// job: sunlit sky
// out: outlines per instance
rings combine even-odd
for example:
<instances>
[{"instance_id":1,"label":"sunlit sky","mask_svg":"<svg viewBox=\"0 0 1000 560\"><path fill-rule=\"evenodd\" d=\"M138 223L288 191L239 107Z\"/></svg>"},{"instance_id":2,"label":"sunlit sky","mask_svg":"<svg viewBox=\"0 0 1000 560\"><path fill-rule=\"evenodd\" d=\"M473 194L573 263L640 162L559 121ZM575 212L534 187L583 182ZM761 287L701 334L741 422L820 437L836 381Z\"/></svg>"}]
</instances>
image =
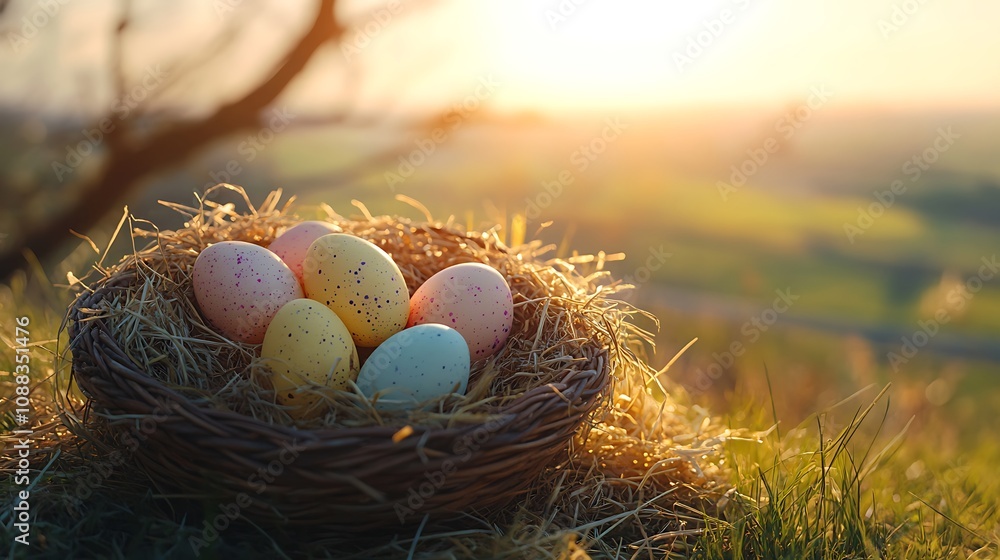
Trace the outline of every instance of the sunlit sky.
<instances>
[{"instance_id":1,"label":"sunlit sky","mask_svg":"<svg viewBox=\"0 0 1000 560\"><path fill-rule=\"evenodd\" d=\"M320 56L287 96L295 105L320 112L349 103L364 109L399 111L440 107L475 93L479 80L490 78L500 85L488 94L490 106L503 112L665 108L698 104L780 104L805 97L812 86L825 85L846 105L875 104L888 107L996 107L1000 92L1000 3L992 1L840 0L836 3L794 0L480 0L405 1L385 25L375 23L369 10L386 4L367 0L345 4L340 13L350 27L348 39L361 47L346 60L342 51L331 49ZM305 26L314 6L312 1L190 0L160 3L135 1L136 22L126 40L128 73L139 78L150 64L214 53L211 40L227 26L238 25L243 32L230 53L205 66L197 76L156 93L174 105L203 107L234 96L274 64L293 33ZM16 53L10 33L21 33L23 19L38 9L33 1L14 0L0 21L0 70L7 78L0 82L0 100L45 110L86 111L108 106L112 98L107 72L108 40L118 6L116 2L67 3L36 36L20 43ZM367 26L376 33L364 45L356 34ZM231 12L219 13L227 3L236 6Z\"/></svg>"},{"instance_id":2,"label":"sunlit sky","mask_svg":"<svg viewBox=\"0 0 1000 560\"><path fill-rule=\"evenodd\" d=\"M1000 3L980 1L928 2L886 39L878 20L891 21L893 2L874 0L842 0L826 2L796 0L587 2L554 29L537 14L538 1L520 0L495 8L497 59L507 73L518 77L518 91L510 98L568 100L580 93L579 102L612 102L626 98L642 104L666 103L763 101L803 94L809 85L828 84L846 97L899 102L997 102L1000 89L1000 33L996 33ZM712 36L703 22L719 19L724 10L730 10L730 24L717 25L718 37ZM701 53L688 57L689 39L702 40Z\"/></svg>"}]
</instances>

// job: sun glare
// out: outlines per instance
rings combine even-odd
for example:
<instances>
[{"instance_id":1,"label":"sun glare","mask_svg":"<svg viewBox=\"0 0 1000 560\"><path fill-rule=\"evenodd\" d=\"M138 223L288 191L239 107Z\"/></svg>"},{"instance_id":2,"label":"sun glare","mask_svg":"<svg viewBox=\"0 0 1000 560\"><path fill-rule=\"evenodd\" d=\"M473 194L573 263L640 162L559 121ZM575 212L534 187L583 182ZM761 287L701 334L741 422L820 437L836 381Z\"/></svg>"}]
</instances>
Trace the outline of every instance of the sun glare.
<instances>
[{"instance_id":1,"label":"sun glare","mask_svg":"<svg viewBox=\"0 0 1000 560\"><path fill-rule=\"evenodd\" d=\"M568 0L541 3L531 0L517 0L494 8L491 17L495 20L494 60L503 74L515 80L520 91L515 95L544 99L550 106L570 108L633 98L639 104L655 103L655 96L664 94L674 76L675 66L670 54L682 45L682 39L706 19L719 11L718 2L687 3L652 0L628 2L575 2Z\"/></svg>"},{"instance_id":2,"label":"sun glare","mask_svg":"<svg viewBox=\"0 0 1000 560\"><path fill-rule=\"evenodd\" d=\"M751 0L668 1L664 0L509 0L481 4L486 22L479 29L490 56L484 68L506 78L506 86L495 99L497 108L535 107L548 111L617 107L641 109L725 103L781 105L820 83L835 87L841 101L857 103L981 103L994 105L1000 74L990 71L983 53L997 51L1000 39L989 27L1000 13L1000 5L984 1L977 2L978 18L969 18L963 10L920 11L895 16L892 8L858 0L845 0L835 6L784 0L768 3Z\"/></svg>"}]
</instances>

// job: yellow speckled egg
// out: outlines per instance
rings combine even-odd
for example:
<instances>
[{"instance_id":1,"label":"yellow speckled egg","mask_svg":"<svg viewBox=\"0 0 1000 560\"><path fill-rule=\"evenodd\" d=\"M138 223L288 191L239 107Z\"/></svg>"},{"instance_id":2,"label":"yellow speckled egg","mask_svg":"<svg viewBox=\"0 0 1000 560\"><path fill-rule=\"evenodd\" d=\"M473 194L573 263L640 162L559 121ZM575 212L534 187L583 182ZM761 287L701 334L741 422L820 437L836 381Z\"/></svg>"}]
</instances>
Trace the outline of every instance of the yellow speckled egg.
<instances>
[{"instance_id":1,"label":"yellow speckled egg","mask_svg":"<svg viewBox=\"0 0 1000 560\"><path fill-rule=\"evenodd\" d=\"M323 303L342 319L357 346L375 347L404 328L409 314L409 295L402 272L386 252L371 242L349 234L336 233L322 236L310 245L303 267L303 283L307 297Z\"/></svg>"},{"instance_id":2,"label":"yellow speckled egg","mask_svg":"<svg viewBox=\"0 0 1000 560\"><path fill-rule=\"evenodd\" d=\"M307 416L313 412L320 397L311 393L300 393L295 390L310 383L342 390L349 390L349 381L356 380L360 365L355 345L347 328L336 314L319 302L304 298L294 300L283 306L273 318L266 332L261 350L261 356L273 372L272 382L279 404L296 406L291 413L295 416Z\"/></svg>"},{"instance_id":3,"label":"yellow speckled egg","mask_svg":"<svg viewBox=\"0 0 1000 560\"><path fill-rule=\"evenodd\" d=\"M303 297L302 289L295 275L277 255L263 247L242 241L223 241L209 246L200 253L193 266L192 277L192 286L198 306L206 319L223 334L232 339L253 344L261 343L269 323L281 307L291 300Z\"/></svg>"}]
</instances>

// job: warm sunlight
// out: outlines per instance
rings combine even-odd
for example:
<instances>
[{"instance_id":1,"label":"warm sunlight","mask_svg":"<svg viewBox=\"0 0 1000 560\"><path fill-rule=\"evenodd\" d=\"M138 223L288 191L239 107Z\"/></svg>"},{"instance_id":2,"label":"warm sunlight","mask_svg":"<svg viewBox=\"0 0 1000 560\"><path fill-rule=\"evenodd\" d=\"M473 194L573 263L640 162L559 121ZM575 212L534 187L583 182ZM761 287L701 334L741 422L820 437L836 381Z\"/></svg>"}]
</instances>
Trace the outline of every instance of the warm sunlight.
<instances>
[{"instance_id":1,"label":"warm sunlight","mask_svg":"<svg viewBox=\"0 0 1000 560\"><path fill-rule=\"evenodd\" d=\"M874 4L857 0L845 0L834 7L786 0L712 0L704 2L661 2L654 0L607 2L518 0L481 6L490 25L478 40L491 44L492 68L501 70L510 83L496 98L497 107L554 111L615 107L619 110L712 103L733 104L788 102L820 82L834 86L842 103L861 105L876 103L952 105L960 103L992 104L1000 84L1000 73L985 71L983 53L1000 49L1000 37L989 30L1000 11L999 5L978 1L972 9L979 17L969 19L962 10L929 14L918 1Z\"/></svg>"},{"instance_id":2,"label":"warm sunlight","mask_svg":"<svg viewBox=\"0 0 1000 560\"><path fill-rule=\"evenodd\" d=\"M646 0L624 4L607 2L550 2L546 8L532 0L518 0L501 5L491 5L494 56L498 65L520 90L507 98L533 98L552 108L569 109L621 102L649 105L661 101L677 69L671 53L688 31L697 27L701 21L717 17L721 9L717 2L683 3ZM735 2L727 7L732 13L730 21L737 23L749 2Z\"/></svg>"},{"instance_id":3,"label":"warm sunlight","mask_svg":"<svg viewBox=\"0 0 1000 560\"><path fill-rule=\"evenodd\" d=\"M783 106L821 82L834 90L842 106L981 106L994 104L1000 80L984 53L1000 50L1000 37L992 29L1000 14L1000 4L970 0L969 10L927 10L923 2L844 0L834 5L778 0L710 0L695 2L564 0L516 0L477 3L441 0L421 9L420 3L400 2L392 13L378 0L362 0L343 6L351 57L334 50L324 54L309 88L293 87L290 96L304 110L325 110L344 99L343 78L349 74L366 76L359 108L366 110L435 110L468 94L480 78L490 74L503 85L490 98L490 109L506 112L570 113L577 110L624 111L715 105ZM185 9L149 8L172 32L134 33L130 52L156 52L165 60L183 60L186 47L212 51L211 39L238 13L247 32L205 70L208 75L225 71L227 80L173 88L168 95L178 105L214 105L247 85L243 82L270 67L291 33L305 23L308 2L272 4L263 12L235 12L237 0L203 3L188 0ZM52 68L56 74L88 75L85 96L76 89L84 82L29 75L48 92L45 96L29 95L22 80L0 81L0 98L38 107L85 110L111 100L107 79L99 74L109 46L101 36L82 33L87 29L108 27L115 11L106 5L91 9L70 2L51 28L58 37L73 37L73 49L53 54L61 42L26 41L16 57L0 57L0 73L26 72L24 68ZM30 8L11 9L14 22L30 15ZM131 73L141 76L145 68L126 57Z\"/></svg>"}]
</instances>

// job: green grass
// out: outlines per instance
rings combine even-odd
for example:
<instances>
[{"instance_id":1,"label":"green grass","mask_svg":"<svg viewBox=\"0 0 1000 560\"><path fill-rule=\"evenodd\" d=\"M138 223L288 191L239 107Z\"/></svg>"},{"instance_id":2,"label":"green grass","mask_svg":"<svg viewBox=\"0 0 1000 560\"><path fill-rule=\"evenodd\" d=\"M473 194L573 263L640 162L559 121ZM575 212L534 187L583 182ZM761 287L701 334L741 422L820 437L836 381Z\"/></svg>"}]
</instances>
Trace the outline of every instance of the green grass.
<instances>
[{"instance_id":1,"label":"green grass","mask_svg":"<svg viewBox=\"0 0 1000 560\"><path fill-rule=\"evenodd\" d=\"M888 549L890 533L888 527L867 520L875 516L874 503L869 503L863 489L866 472L877 465L879 455L869 459L870 447L859 458L850 449L856 434L877 402L867 409L858 413L850 424L832 438L824 432L822 416L817 416L814 448L809 448L810 440L802 441L804 428L798 428L783 438L778 431L772 444L776 447L763 457L751 452L748 457L733 454L738 484L733 498L736 505L725 521L713 521L713 527L703 540L704 556L708 558L744 557L759 558L825 558L882 557Z\"/></svg>"},{"instance_id":2,"label":"green grass","mask_svg":"<svg viewBox=\"0 0 1000 560\"><path fill-rule=\"evenodd\" d=\"M973 425L929 426L903 433L889 420L899 388L891 387L875 398L874 388L822 409L794 427L786 426L779 411L777 428L755 440L732 439L725 459L733 468L733 489L723 518L708 519L708 530L690 544L691 557L708 559L762 558L989 558L997 556L1000 539L1000 483L995 474L1000 455L1000 445L988 434L970 437L953 453L942 453L950 429L968 430ZM189 538L200 535L202 515L211 515L211 505L163 501L153 490L132 484L128 464L113 470L84 502L71 498L81 479L93 474L91 450L69 446L58 457L34 458L33 469L49 466L43 474L36 473L32 492L33 524L31 553L16 545L8 549L12 558L81 558L101 555L114 558L191 558ZM33 369L39 381L31 397L40 405L55 393L51 351L66 300L65 293L47 286L45 282L18 277L11 286L0 287L0 321L6 328L16 316L28 315L32 319ZM248 524L229 529L202 558L275 557L283 551L302 551L310 536L285 531L261 531ZM790 372L772 369L771 399L759 390L741 392L745 397L732 399L726 414L732 427L765 430L775 424L773 418L791 383ZM0 513L0 537L5 546L14 538L9 506ZM314 556L334 555L346 546L342 541L327 549L321 545L307 549ZM987 399L961 401L988 414L993 408ZM9 372L13 367L11 353L5 351L0 359L0 371ZM7 476L2 484L8 496L14 489L13 479ZM815 352L823 353L823 341L813 341ZM10 386L9 374L3 373L4 390ZM558 550L538 551L556 557ZM3 402L4 418L11 405Z\"/></svg>"},{"instance_id":3,"label":"green grass","mask_svg":"<svg viewBox=\"0 0 1000 560\"><path fill-rule=\"evenodd\" d=\"M1000 486L991 475L1000 450L995 444L975 447L975 453L956 460L943 457L935 447L904 431L884 433L885 419L891 409L891 387L887 387L866 405L863 399L874 391L862 392L816 414L802 424L782 433L779 426L758 441L731 442L729 453L735 472L735 490L731 498L735 505L722 519L709 519L710 529L696 544L694 558L711 559L763 558L778 559L873 558L903 558L907 559L994 558L1000 551ZM765 424L771 414L757 412L749 423ZM847 419L839 429L832 418L844 413Z\"/></svg>"}]
</instances>

